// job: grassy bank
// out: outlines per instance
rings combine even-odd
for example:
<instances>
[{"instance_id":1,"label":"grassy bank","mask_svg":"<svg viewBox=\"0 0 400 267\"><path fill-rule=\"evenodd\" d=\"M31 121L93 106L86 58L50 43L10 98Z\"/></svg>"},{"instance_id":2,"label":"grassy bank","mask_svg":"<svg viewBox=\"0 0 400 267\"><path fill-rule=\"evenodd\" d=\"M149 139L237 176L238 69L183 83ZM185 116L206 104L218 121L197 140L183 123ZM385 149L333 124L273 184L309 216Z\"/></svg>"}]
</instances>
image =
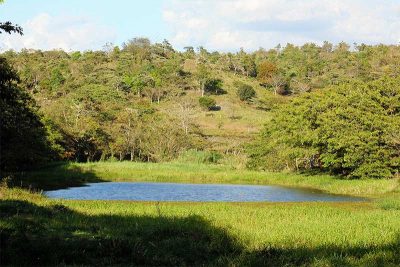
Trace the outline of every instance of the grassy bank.
<instances>
[{"instance_id":1,"label":"grassy bank","mask_svg":"<svg viewBox=\"0 0 400 267\"><path fill-rule=\"evenodd\" d=\"M164 182L199 183L218 183L241 184L269 184L309 188L322 190L330 193L372 197L377 197L387 193L399 190L399 180L388 180L384 179L380 180L346 180L327 175L312 175L288 173L281 173L261 172L245 170L237 170L227 166L207 164L173 163L149 163L127 162L97 162L95 163L69 163L53 165L34 172L16 175L14 179L14 184L18 185L22 184L26 187L30 186L43 189L58 188L69 186L79 185L85 182L112 181L141 181Z\"/></svg>"},{"instance_id":2,"label":"grassy bank","mask_svg":"<svg viewBox=\"0 0 400 267\"><path fill-rule=\"evenodd\" d=\"M257 203L170 203L107 201L67 201L53 200L19 189L3 189L0 204L1 263L5 265L63 265L174 266L398 266L400 262L400 219L400 206L384 207L371 202L363 203Z\"/></svg>"},{"instance_id":3,"label":"grassy bank","mask_svg":"<svg viewBox=\"0 0 400 267\"><path fill-rule=\"evenodd\" d=\"M16 187L10 188L4 186L0 188L0 265L55 265L102 266L106 265L127 266L400 266L400 197L397 180L343 180L325 175L313 176L279 173L266 173L232 169L228 166L180 163L160 163L156 164L123 162L111 163L55 164L34 172L16 175L11 183L39 188L57 188L89 182L108 181L142 181L208 183L236 183L273 184L314 188L332 193L374 197L375 201L355 203L197 203L106 201L73 201L48 199L40 194Z\"/></svg>"}]
</instances>

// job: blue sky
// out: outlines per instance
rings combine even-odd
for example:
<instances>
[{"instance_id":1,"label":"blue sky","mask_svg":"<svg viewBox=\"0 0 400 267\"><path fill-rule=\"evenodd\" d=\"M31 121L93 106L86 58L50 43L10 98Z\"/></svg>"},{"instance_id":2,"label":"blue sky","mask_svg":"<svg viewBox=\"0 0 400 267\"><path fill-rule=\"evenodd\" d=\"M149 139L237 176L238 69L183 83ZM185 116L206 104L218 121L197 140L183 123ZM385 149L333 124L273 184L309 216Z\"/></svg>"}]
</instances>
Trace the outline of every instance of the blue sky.
<instances>
[{"instance_id":1,"label":"blue sky","mask_svg":"<svg viewBox=\"0 0 400 267\"><path fill-rule=\"evenodd\" d=\"M0 34L0 50L28 48L45 49L54 49L61 48L68 51L76 50L99 49L108 41L118 45L131 38L141 36L149 37L154 43L167 39L178 49L190 45L195 47L200 45L212 50L235 51L242 47L246 50L253 50L261 47L270 48L280 44L292 43L300 45L308 42L321 43L326 40L336 43L341 41L374 44L380 43L391 44L400 44L400 0L217 0L144 0L140 1L116 0L112 1L92 0L7 0L0 7L0 22L9 20L24 27L24 36Z\"/></svg>"},{"instance_id":2,"label":"blue sky","mask_svg":"<svg viewBox=\"0 0 400 267\"><path fill-rule=\"evenodd\" d=\"M98 28L106 28L113 32L107 35L112 43L119 44L128 39L137 36L145 36L150 38L155 41L163 40L166 30L166 25L162 20L162 1L158 0L146 1L142 1L116 0L112 1L86 0L70 0L66 1L52 0L6 0L4 4L0 6L0 17L3 22L8 20L26 27L26 22L35 18L43 14L49 15L53 20L58 17L64 17L72 24L77 23L81 20L86 20L98 25ZM68 21L62 22L68 25ZM72 17L69 21L69 17Z\"/></svg>"}]
</instances>

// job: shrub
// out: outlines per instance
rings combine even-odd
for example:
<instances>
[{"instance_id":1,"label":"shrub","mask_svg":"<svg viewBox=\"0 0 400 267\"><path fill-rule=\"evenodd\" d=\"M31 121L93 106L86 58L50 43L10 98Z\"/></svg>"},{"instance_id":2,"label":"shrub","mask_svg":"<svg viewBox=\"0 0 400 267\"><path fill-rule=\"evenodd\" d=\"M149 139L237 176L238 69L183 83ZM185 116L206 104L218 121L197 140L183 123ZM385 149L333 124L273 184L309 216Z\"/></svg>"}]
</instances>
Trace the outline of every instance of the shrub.
<instances>
[{"instance_id":1,"label":"shrub","mask_svg":"<svg viewBox=\"0 0 400 267\"><path fill-rule=\"evenodd\" d=\"M238 96L241 101L248 101L255 97L256 95L256 93L252 86L246 84L242 84L238 86L237 93Z\"/></svg>"},{"instance_id":2,"label":"shrub","mask_svg":"<svg viewBox=\"0 0 400 267\"><path fill-rule=\"evenodd\" d=\"M210 94L219 95L227 93L222 88L222 80L220 79L209 79L205 82L204 87L204 89L205 93Z\"/></svg>"},{"instance_id":3,"label":"shrub","mask_svg":"<svg viewBox=\"0 0 400 267\"><path fill-rule=\"evenodd\" d=\"M216 103L215 99L214 99L210 97L204 96L199 98L199 103L202 108L206 110L211 110L216 104Z\"/></svg>"}]
</instances>

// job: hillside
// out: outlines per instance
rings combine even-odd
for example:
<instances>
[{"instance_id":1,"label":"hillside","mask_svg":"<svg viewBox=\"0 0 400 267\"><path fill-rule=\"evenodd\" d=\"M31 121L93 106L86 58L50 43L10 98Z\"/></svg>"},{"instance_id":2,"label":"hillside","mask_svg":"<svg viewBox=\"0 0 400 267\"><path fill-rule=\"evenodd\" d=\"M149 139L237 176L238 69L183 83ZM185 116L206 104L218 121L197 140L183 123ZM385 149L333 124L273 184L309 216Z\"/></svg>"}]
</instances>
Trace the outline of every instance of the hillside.
<instances>
[{"instance_id":1,"label":"hillside","mask_svg":"<svg viewBox=\"0 0 400 267\"><path fill-rule=\"evenodd\" d=\"M117 143L118 135L129 134L123 125L129 120L145 124L156 117L160 120L175 124L176 128L180 128L183 123L187 123L188 133L193 142L184 146L196 149L238 153L243 150L243 144L253 140L269 116L264 102L270 99L279 99L284 97L274 95L257 81L255 77L247 77L241 74L219 69L212 63L196 63L193 55L187 56L172 51L163 57L153 54L155 47L149 46L150 52L148 59L141 59L136 53L114 52L110 54L100 51L80 53L81 52L66 53L62 51L24 51L17 54L9 52L4 53L21 76L21 85L27 88L40 107L45 117L54 123L63 137L82 137L98 133ZM206 79L221 80L222 93L210 94L216 101L216 110L201 109L198 101L202 94L197 76L199 65L207 65ZM241 101L237 95L237 87L233 84L238 81L251 85L256 92L256 98L249 102ZM73 147L69 148L65 146L64 156L74 155L76 157L79 152ZM101 152L95 151L92 160L101 158ZM184 69L187 62L194 64L193 69ZM111 146L106 153L116 154ZM137 114L142 113L154 114L147 117ZM123 158L130 156L125 150ZM138 151L134 151L136 157L140 157ZM70 139L69 143L79 142ZM119 141L124 143L137 141ZM158 160L154 157L150 156L151 160ZM90 136L98 139L100 136ZM138 132L137 128L131 132Z\"/></svg>"},{"instance_id":2,"label":"hillside","mask_svg":"<svg viewBox=\"0 0 400 267\"><path fill-rule=\"evenodd\" d=\"M400 70L400 48L393 45L356 45L352 48L344 42L335 45L325 42L321 47L311 43L300 46L288 45L268 50L260 49L249 54L242 49L236 53L210 52L203 48L186 47L184 52L177 51L166 41L154 44L145 38L134 38L120 46L106 46L100 51L67 52L60 50L44 51L36 50L8 51L1 54L15 68L20 79L17 85L31 96L39 106L38 110L47 135L48 146L53 152L52 158L82 162L104 160L124 160L161 162L176 159L193 150L208 152L210 161L228 157L237 166L247 166L267 170L284 170L315 169L357 177L390 177L396 174L398 157L398 138L395 134L399 126L397 101ZM21 144L21 151L12 150L10 158L17 161L25 147ZM368 123L372 119L376 121L375 126ZM356 98L344 105L349 97ZM345 135L337 134L348 128ZM249 154L252 160L247 164ZM342 109L344 114L338 117Z\"/></svg>"}]
</instances>

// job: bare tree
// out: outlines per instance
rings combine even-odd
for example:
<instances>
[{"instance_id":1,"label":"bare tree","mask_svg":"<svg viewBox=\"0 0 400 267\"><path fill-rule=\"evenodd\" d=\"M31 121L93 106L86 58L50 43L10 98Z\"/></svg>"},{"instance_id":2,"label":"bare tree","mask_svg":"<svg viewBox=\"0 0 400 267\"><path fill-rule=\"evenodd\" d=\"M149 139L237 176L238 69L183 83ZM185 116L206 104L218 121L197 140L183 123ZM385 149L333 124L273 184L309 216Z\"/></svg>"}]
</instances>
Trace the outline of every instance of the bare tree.
<instances>
[{"instance_id":1,"label":"bare tree","mask_svg":"<svg viewBox=\"0 0 400 267\"><path fill-rule=\"evenodd\" d=\"M285 84L286 82L282 76L280 75L273 75L270 80L270 84L272 85L274 92L275 95L280 91Z\"/></svg>"},{"instance_id":2,"label":"bare tree","mask_svg":"<svg viewBox=\"0 0 400 267\"><path fill-rule=\"evenodd\" d=\"M172 110L174 114L180 122L180 126L183 130L186 135L189 133L190 126L193 124L193 118L195 113L195 109L196 105L193 99L187 98L185 98L177 104L176 108Z\"/></svg>"}]
</instances>

